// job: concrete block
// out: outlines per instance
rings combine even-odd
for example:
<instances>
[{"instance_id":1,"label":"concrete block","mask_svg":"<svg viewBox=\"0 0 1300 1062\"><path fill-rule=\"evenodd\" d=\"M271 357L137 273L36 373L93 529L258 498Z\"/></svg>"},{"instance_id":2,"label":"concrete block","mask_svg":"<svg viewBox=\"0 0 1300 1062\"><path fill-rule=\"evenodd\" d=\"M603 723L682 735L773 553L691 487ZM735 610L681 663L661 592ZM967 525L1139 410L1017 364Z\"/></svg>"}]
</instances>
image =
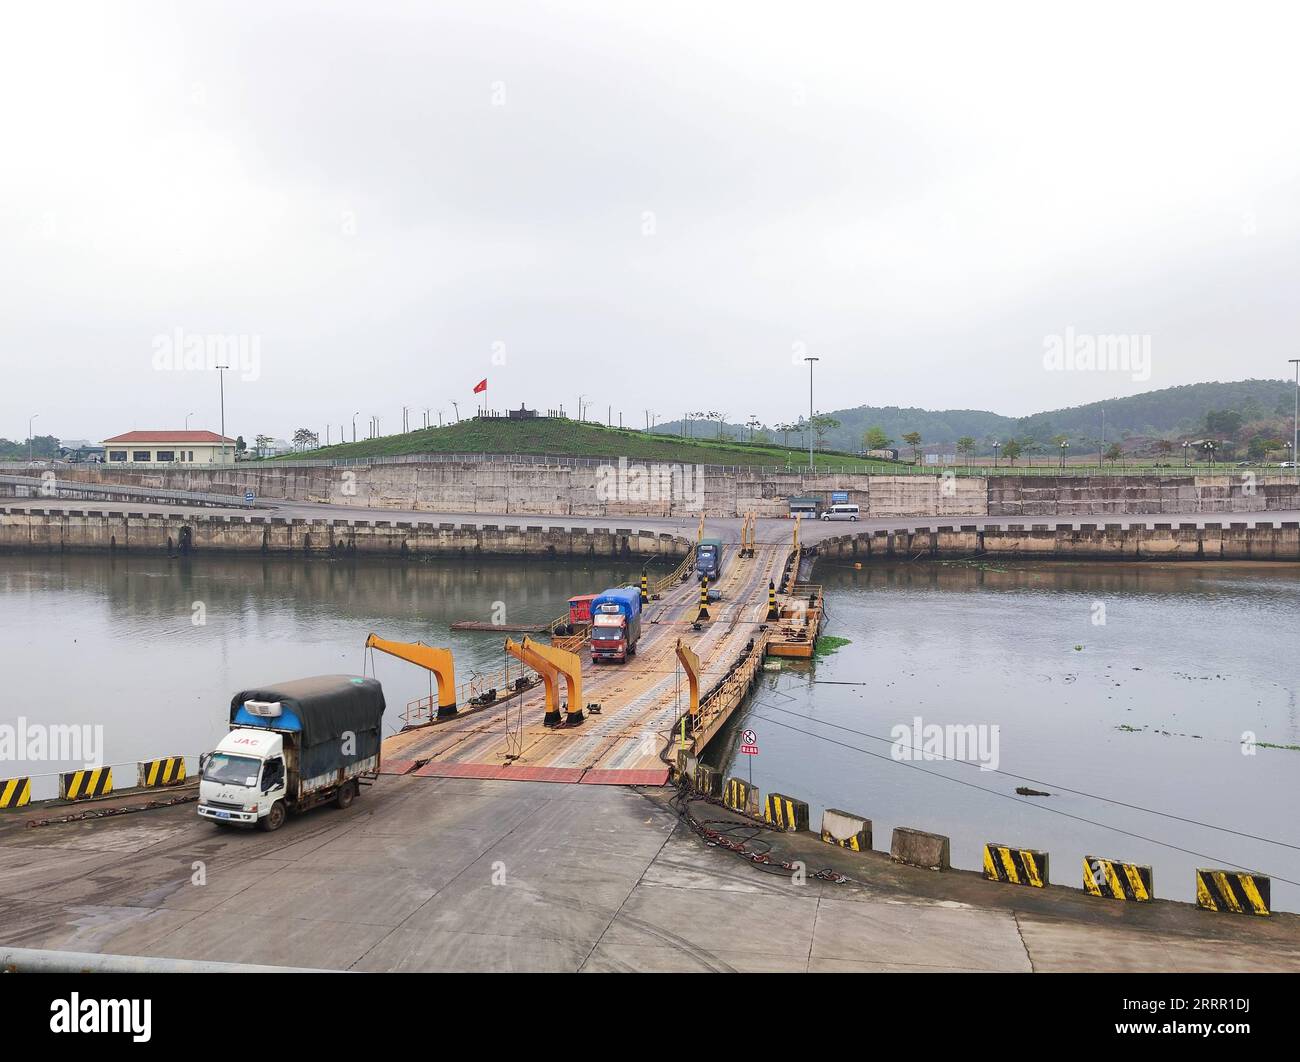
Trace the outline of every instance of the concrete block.
<instances>
[{"instance_id":1,"label":"concrete block","mask_svg":"<svg viewBox=\"0 0 1300 1062\"><path fill-rule=\"evenodd\" d=\"M821 840L854 851L870 851L872 847L872 820L836 809L826 809L823 814L821 829Z\"/></svg>"},{"instance_id":2,"label":"concrete block","mask_svg":"<svg viewBox=\"0 0 1300 1062\"><path fill-rule=\"evenodd\" d=\"M761 805L759 798L759 790L742 779L733 777L727 779L723 791L723 804L733 810L756 818L759 817Z\"/></svg>"},{"instance_id":3,"label":"concrete block","mask_svg":"<svg viewBox=\"0 0 1300 1062\"><path fill-rule=\"evenodd\" d=\"M892 833L890 855L895 862L940 871L950 869L950 838L944 836L906 827L896 827Z\"/></svg>"},{"instance_id":4,"label":"concrete block","mask_svg":"<svg viewBox=\"0 0 1300 1062\"><path fill-rule=\"evenodd\" d=\"M764 817L766 822L786 831L807 831L809 827L809 809L807 803L778 793L772 793L766 798Z\"/></svg>"},{"instance_id":5,"label":"concrete block","mask_svg":"<svg viewBox=\"0 0 1300 1062\"><path fill-rule=\"evenodd\" d=\"M1049 858L1046 852L998 844L985 844L983 856L984 877L989 880L1041 888L1049 883Z\"/></svg>"}]
</instances>

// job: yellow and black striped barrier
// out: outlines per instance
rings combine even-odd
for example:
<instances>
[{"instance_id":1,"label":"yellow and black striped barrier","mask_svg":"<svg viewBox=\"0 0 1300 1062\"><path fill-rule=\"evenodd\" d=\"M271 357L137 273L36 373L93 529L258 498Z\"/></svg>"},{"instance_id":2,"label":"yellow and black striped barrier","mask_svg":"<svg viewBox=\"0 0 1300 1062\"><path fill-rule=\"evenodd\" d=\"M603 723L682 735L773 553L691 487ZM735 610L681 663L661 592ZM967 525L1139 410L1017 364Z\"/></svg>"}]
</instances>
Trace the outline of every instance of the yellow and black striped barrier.
<instances>
[{"instance_id":1,"label":"yellow and black striped barrier","mask_svg":"<svg viewBox=\"0 0 1300 1062\"><path fill-rule=\"evenodd\" d=\"M648 577L647 572L643 569L640 582L640 598L642 605L649 603L650 597L648 586Z\"/></svg>"},{"instance_id":2,"label":"yellow and black striped barrier","mask_svg":"<svg viewBox=\"0 0 1300 1062\"><path fill-rule=\"evenodd\" d=\"M183 783L187 778L185 759L182 755L138 762L138 785L143 788L165 787Z\"/></svg>"},{"instance_id":3,"label":"yellow and black striped barrier","mask_svg":"<svg viewBox=\"0 0 1300 1062\"><path fill-rule=\"evenodd\" d=\"M758 799L758 790L747 782L741 779L733 777L727 779L723 788L723 804L732 810L745 814L752 814L757 807Z\"/></svg>"},{"instance_id":4,"label":"yellow and black striped barrier","mask_svg":"<svg viewBox=\"0 0 1300 1062\"><path fill-rule=\"evenodd\" d=\"M706 575L701 581L699 608L696 622L700 622L711 619L708 608L708 578Z\"/></svg>"},{"instance_id":5,"label":"yellow and black striped barrier","mask_svg":"<svg viewBox=\"0 0 1300 1062\"><path fill-rule=\"evenodd\" d=\"M1266 916L1270 914L1271 878L1264 876L1240 871L1197 868L1196 873L1197 906L1207 910Z\"/></svg>"},{"instance_id":6,"label":"yellow and black striped barrier","mask_svg":"<svg viewBox=\"0 0 1300 1062\"><path fill-rule=\"evenodd\" d=\"M768 610L766 618L767 621L774 621L779 620L779 611L777 603L775 586L773 582L769 580L769 586L768 590L769 596Z\"/></svg>"},{"instance_id":7,"label":"yellow and black striped barrier","mask_svg":"<svg viewBox=\"0 0 1300 1062\"><path fill-rule=\"evenodd\" d=\"M823 813L820 836L823 841L856 852L863 852L872 850L872 821L845 811L827 808Z\"/></svg>"},{"instance_id":8,"label":"yellow and black striped barrier","mask_svg":"<svg viewBox=\"0 0 1300 1062\"><path fill-rule=\"evenodd\" d=\"M806 803L778 793L768 794L765 806L765 822L787 831L807 831L809 822L809 809Z\"/></svg>"},{"instance_id":9,"label":"yellow and black striped barrier","mask_svg":"<svg viewBox=\"0 0 1300 1062\"><path fill-rule=\"evenodd\" d=\"M1154 899L1153 874L1151 866L1132 864L1088 855L1083 858L1083 884L1085 891L1094 896L1142 902Z\"/></svg>"},{"instance_id":10,"label":"yellow and black striped barrier","mask_svg":"<svg viewBox=\"0 0 1300 1062\"><path fill-rule=\"evenodd\" d=\"M105 767L67 772L60 775L59 797L65 800L77 800L109 795L113 790L112 767Z\"/></svg>"},{"instance_id":11,"label":"yellow and black striped barrier","mask_svg":"<svg viewBox=\"0 0 1300 1062\"><path fill-rule=\"evenodd\" d=\"M20 777L18 778L0 779L0 809L7 809L23 807L30 803L30 777Z\"/></svg>"},{"instance_id":12,"label":"yellow and black striped barrier","mask_svg":"<svg viewBox=\"0 0 1300 1062\"><path fill-rule=\"evenodd\" d=\"M1023 849L1005 845L987 844L984 848L983 858L984 876L989 880L1041 888L1049 883L1049 861L1047 852Z\"/></svg>"},{"instance_id":13,"label":"yellow and black striped barrier","mask_svg":"<svg viewBox=\"0 0 1300 1062\"><path fill-rule=\"evenodd\" d=\"M697 791L704 794L715 798L721 796L722 784L722 776L718 770L703 764L697 764L692 781Z\"/></svg>"}]
</instances>

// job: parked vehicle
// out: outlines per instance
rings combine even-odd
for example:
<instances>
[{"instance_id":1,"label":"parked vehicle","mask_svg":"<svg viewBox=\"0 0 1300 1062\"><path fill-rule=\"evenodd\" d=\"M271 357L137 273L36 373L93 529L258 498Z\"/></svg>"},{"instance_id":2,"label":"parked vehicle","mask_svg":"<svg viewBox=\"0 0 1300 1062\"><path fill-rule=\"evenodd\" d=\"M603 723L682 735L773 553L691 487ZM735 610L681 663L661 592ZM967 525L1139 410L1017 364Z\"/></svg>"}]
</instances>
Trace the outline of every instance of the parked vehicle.
<instances>
[{"instance_id":1,"label":"parked vehicle","mask_svg":"<svg viewBox=\"0 0 1300 1062\"><path fill-rule=\"evenodd\" d=\"M634 654L641 630L641 602L639 589L635 587L611 588L598 595L591 602L592 625L590 643L593 662L613 661L624 662Z\"/></svg>"},{"instance_id":2,"label":"parked vehicle","mask_svg":"<svg viewBox=\"0 0 1300 1062\"><path fill-rule=\"evenodd\" d=\"M200 757L199 815L221 824L255 824L267 831L279 829L288 813L302 811L332 799L340 809L349 806L359 793L361 780L377 778L380 764L381 727L385 703L381 684L375 679L341 674L300 679L237 693L230 703L230 730L215 750Z\"/></svg>"},{"instance_id":3,"label":"parked vehicle","mask_svg":"<svg viewBox=\"0 0 1300 1062\"><path fill-rule=\"evenodd\" d=\"M697 581L701 581L707 576L710 580L715 582L720 578L722 571L722 555L723 549L721 540L717 538L702 538L697 548L696 565Z\"/></svg>"},{"instance_id":4,"label":"parked vehicle","mask_svg":"<svg viewBox=\"0 0 1300 1062\"><path fill-rule=\"evenodd\" d=\"M575 596L569 599L569 622L571 627L587 626L591 621L591 605L597 594Z\"/></svg>"},{"instance_id":5,"label":"parked vehicle","mask_svg":"<svg viewBox=\"0 0 1300 1062\"><path fill-rule=\"evenodd\" d=\"M835 504L821 514L821 519L826 521L833 520L844 520L857 521L859 514L859 506L855 504Z\"/></svg>"}]
</instances>

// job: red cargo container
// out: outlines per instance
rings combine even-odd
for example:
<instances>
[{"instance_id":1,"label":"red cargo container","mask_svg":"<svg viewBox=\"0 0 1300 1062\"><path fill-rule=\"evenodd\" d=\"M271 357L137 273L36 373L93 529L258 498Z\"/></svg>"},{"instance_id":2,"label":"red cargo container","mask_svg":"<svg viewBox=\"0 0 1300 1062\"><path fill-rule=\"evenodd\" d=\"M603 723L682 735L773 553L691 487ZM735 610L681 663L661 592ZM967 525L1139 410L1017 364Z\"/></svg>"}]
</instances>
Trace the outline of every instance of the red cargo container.
<instances>
[{"instance_id":1,"label":"red cargo container","mask_svg":"<svg viewBox=\"0 0 1300 1062\"><path fill-rule=\"evenodd\" d=\"M569 622L573 625L589 625L591 621L591 603L599 594L578 595L569 600Z\"/></svg>"}]
</instances>

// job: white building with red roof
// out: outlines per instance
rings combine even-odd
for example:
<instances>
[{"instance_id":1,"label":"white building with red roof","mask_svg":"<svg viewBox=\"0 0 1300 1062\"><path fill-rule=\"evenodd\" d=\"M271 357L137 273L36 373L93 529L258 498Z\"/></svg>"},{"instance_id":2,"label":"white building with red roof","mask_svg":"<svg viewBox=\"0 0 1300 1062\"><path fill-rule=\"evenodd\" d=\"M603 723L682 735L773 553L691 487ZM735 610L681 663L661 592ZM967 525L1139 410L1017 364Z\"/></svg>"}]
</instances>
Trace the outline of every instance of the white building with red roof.
<instances>
[{"instance_id":1,"label":"white building with red roof","mask_svg":"<svg viewBox=\"0 0 1300 1062\"><path fill-rule=\"evenodd\" d=\"M207 430L166 430L162 431L134 431L103 440L105 465L221 464L235 462L235 440Z\"/></svg>"}]
</instances>

